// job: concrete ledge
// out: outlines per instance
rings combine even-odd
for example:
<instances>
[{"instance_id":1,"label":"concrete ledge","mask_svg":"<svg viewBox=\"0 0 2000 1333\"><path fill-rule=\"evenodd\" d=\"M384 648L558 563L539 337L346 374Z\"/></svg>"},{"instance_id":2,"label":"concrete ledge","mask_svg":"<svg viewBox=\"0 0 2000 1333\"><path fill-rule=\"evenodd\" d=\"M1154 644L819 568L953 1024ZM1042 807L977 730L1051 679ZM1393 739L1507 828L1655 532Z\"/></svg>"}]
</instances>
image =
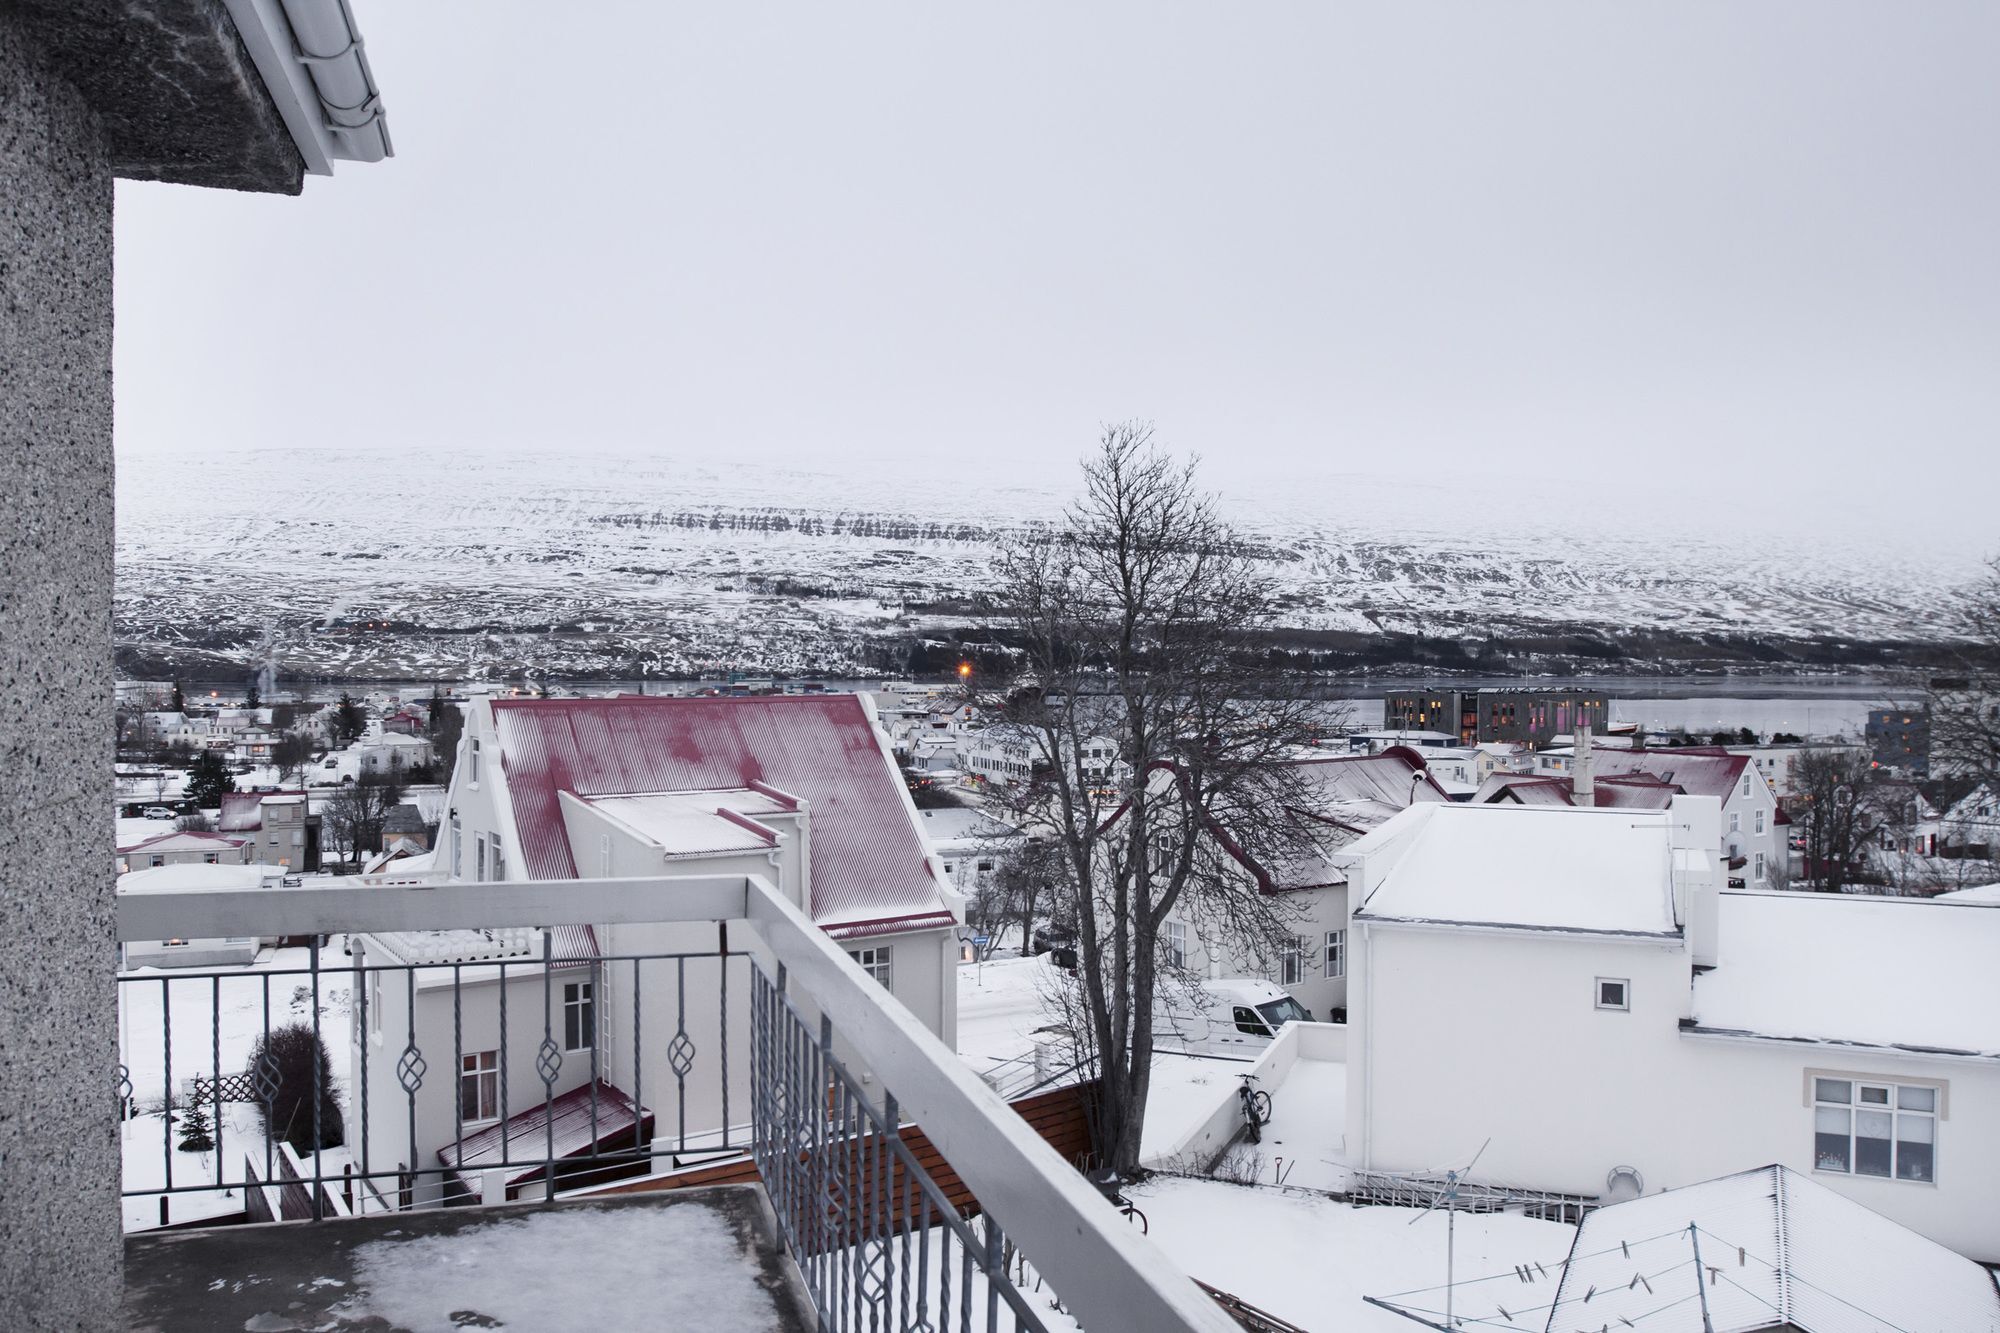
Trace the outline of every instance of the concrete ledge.
<instances>
[{"instance_id":1,"label":"concrete ledge","mask_svg":"<svg viewBox=\"0 0 2000 1333\"><path fill-rule=\"evenodd\" d=\"M367 1329L382 1333L415 1327L539 1329L545 1332L658 1326L807 1332L817 1325L795 1267L775 1241L774 1219L760 1187L737 1185L592 1201L410 1211L320 1223L286 1222L131 1236L126 1240L125 1309L132 1330L254 1329L266 1333L294 1330ZM621 1311L645 1313L629 1324Z\"/></svg>"},{"instance_id":2,"label":"concrete ledge","mask_svg":"<svg viewBox=\"0 0 2000 1333\"><path fill-rule=\"evenodd\" d=\"M305 164L221 0L12 0L7 19L41 50L52 68L78 91L95 112L102 127L105 154L114 176L289 195L300 192Z\"/></svg>"}]
</instances>

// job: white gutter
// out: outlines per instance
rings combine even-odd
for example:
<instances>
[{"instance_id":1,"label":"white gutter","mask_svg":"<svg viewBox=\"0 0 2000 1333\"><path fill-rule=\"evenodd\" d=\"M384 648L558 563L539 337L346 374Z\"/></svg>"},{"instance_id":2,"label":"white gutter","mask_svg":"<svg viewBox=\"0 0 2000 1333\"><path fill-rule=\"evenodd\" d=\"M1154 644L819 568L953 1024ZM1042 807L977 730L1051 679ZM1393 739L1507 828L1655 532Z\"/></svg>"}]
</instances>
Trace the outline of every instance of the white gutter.
<instances>
[{"instance_id":1,"label":"white gutter","mask_svg":"<svg viewBox=\"0 0 2000 1333\"><path fill-rule=\"evenodd\" d=\"M331 175L334 160L377 162L394 154L379 93L347 0L224 0L241 38L311 174Z\"/></svg>"}]
</instances>

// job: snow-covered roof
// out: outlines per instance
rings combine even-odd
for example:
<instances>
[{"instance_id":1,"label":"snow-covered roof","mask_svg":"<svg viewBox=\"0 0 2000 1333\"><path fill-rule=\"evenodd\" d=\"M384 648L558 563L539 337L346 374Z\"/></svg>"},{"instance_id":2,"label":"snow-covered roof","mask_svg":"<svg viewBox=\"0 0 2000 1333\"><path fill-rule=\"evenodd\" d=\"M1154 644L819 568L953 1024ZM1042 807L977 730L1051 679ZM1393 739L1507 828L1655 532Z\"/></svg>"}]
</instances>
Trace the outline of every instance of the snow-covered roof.
<instances>
[{"instance_id":1,"label":"snow-covered roof","mask_svg":"<svg viewBox=\"0 0 2000 1333\"><path fill-rule=\"evenodd\" d=\"M1353 914L1374 921L1435 922L1520 929L1671 937L1680 933L1673 902L1671 831L1664 813L1562 809L1506 809L1484 805L1430 804L1411 808L1346 850L1347 857L1371 855L1404 844L1384 876Z\"/></svg>"},{"instance_id":2,"label":"snow-covered roof","mask_svg":"<svg viewBox=\"0 0 2000 1333\"><path fill-rule=\"evenodd\" d=\"M282 866L259 864L184 863L134 870L118 877L117 892L124 893L247 890L261 889L294 872Z\"/></svg>"},{"instance_id":3,"label":"snow-covered roof","mask_svg":"<svg viewBox=\"0 0 2000 1333\"><path fill-rule=\"evenodd\" d=\"M759 822L761 816L788 814L793 808L751 789L727 791L687 792L582 798L590 807L621 823L637 835L653 843L669 856L701 855L744 851L765 851L776 844L777 831Z\"/></svg>"},{"instance_id":4,"label":"snow-covered roof","mask_svg":"<svg viewBox=\"0 0 2000 1333\"><path fill-rule=\"evenodd\" d=\"M217 833L193 830L163 833L117 849L121 855L139 852L162 853L185 851L218 852L224 849L241 848L247 840Z\"/></svg>"},{"instance_id":5,"label":"snow-covered roof","mask_svg":"<svg viewBox=\"0 0 2000 1333\"><path fill-rule=\"evenodd\" d=\"M1743 1333L1780 1327L1811 1333L1990 1333L2000 1329L2000 1294L1991 1275L1977 1264L1784 1166L1768 1166L1607 1206L1590 1214L1580 1226L1546 1323L1549 1332L1633 1326L1654 1333L1696 1333L1704 1328L1703 1296L1713 1333ZM1698 1243L1702 1268L1698 1273L1693 1252Z\"/></svg>"},{"instance_id":6,"label":"snow-covered roof","mask_svg":"<svg viewBox=\"0 0 2000 1333\"><path fill-rule=\"evenodd\" d=\"M1694 1030L2000 1058L2000 907L1976 902L1781 892L1726 892L1720 895L1718 967L1695 977L1693 999Z\"/></svg>"},{"instance_id":7,"label":"snow-covered roof","mask_svg":"<svg viewBox=\"0 0 2000 1333\"><path fill-rule=\"evenodd\" d=\"M2000 905L2000 883L1958 889L1939 894L1934 901L1960 903L1993 904Z\"/></svg>"},{"instance_id":8,"label":"snow-covered roof","mask_svg":"<svg viewBox=\"0 0 2000 1333\"><path fill-rule=\"evenodd\" d=\"M1717 796L1725 801L1738 790L1743 771L1750 761L1747 757L1708 747L1652 750L1622 750L1593 746L1592 765L1598 781L1627 774L1649 774L1692 795Z\"/></svg>"},{"instance_id":9,"label":"snow-covered roof","mask_svg":"<svg viewBox=\"0 0 2000 1333\"><path fill-rule=\"evenodd\" d=\"M1022 837L1020 830L977 809L967 807L921 809L924 834L933 844L977 840L1013 840Z\"/></svg>"}]
</instances>

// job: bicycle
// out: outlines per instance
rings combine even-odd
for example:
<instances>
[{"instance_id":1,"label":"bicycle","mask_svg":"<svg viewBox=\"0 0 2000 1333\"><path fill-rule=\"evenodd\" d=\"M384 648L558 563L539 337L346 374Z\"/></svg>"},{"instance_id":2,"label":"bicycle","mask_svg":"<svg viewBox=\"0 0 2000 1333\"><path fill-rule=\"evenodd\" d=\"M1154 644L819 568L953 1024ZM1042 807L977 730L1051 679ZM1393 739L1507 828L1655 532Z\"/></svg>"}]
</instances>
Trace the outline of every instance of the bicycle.
<instances>
[{"instance_id":1,"label":"bicycle","mask_svg":"<svg viewBox=\"0 0 2000 1333\"><path fill-rule=\"evenodd\" d=\"M1261 1127L1270 1121L1272 1113L1272 1101L1269 1092L1251 1088L1257 1076L1249 1073L1238 1075L1243 1081L1238 1091L1250 1143L1261 1142Z\"/></svg>"}]
</instances>

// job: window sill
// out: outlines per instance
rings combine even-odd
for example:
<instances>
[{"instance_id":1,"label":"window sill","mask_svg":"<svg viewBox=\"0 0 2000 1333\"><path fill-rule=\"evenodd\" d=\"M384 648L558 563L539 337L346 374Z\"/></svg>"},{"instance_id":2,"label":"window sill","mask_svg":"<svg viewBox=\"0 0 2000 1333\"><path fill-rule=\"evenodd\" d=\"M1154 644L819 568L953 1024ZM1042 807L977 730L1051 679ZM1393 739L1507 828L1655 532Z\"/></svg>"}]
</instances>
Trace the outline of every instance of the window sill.
<instances>
[{"instance_id":1,"label":"window sill","mask_svg":"<svg viewBox=\"0 0 2000 1333\"><path fill-rule=\"evenodd\" d=\"M1811 1175L1834 1180L1876 1182L1891 1185L1899 1185L1921 1187L1934 1189L1938 1188L1936 1180L1921 1180L1891 1176L1881 1176L1834 1170L1814 1166L1811 1170Z\"/></svg>"}]
</instances>

